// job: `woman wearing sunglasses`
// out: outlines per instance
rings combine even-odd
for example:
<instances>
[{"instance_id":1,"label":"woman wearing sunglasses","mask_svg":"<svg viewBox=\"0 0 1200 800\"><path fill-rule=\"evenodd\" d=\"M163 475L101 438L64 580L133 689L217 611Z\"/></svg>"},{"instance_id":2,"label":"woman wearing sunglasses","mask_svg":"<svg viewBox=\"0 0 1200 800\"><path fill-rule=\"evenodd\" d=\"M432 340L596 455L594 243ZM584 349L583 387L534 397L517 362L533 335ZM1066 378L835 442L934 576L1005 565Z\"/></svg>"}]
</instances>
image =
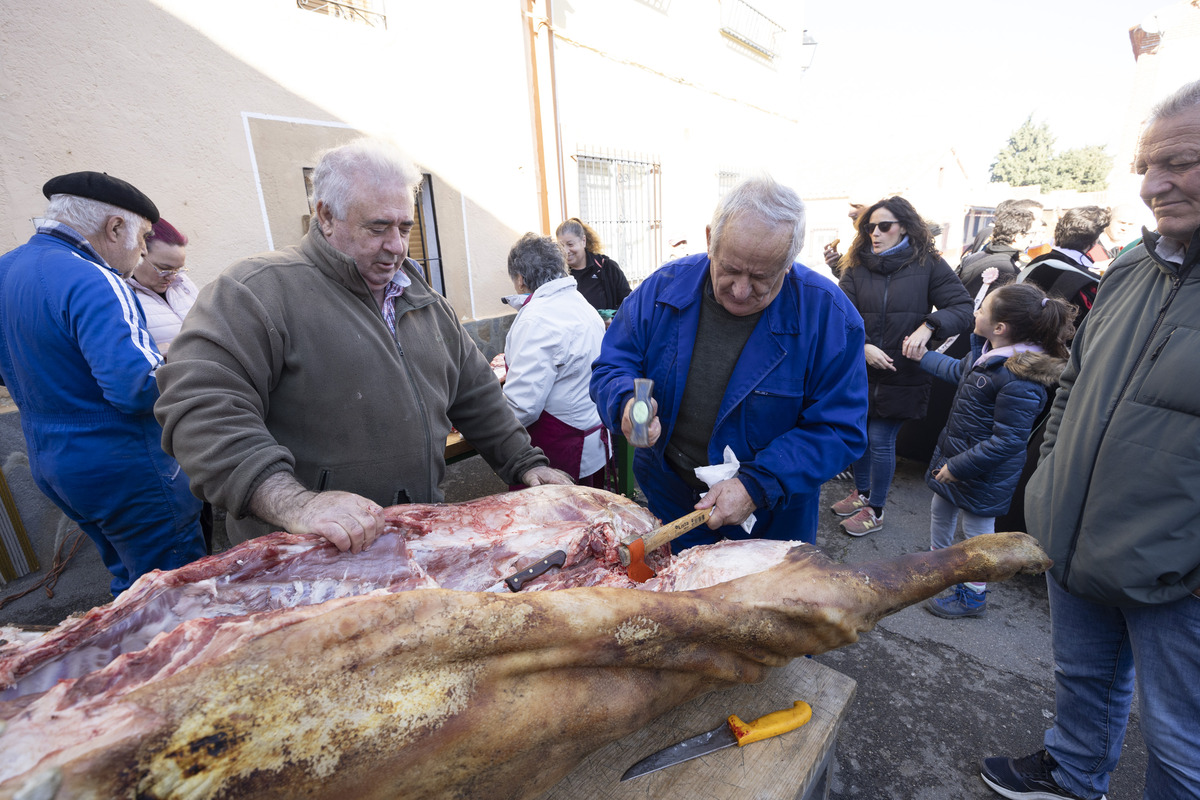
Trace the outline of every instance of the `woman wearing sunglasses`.
<instances>
[{"instance_id":1,"label":"woman wearing sunglasses","mask_svg":"<svg viewBox=\"0 0 1200 800\"><path fill-rule=\"evenodd\" d=\"M840 524L849 535L861 536L883 528L884 507L895 469L895 441L903 421L925 416L932 377L920 369L918 363L905 357L908 353L918 354L932 338L944 339L955 334L966 334L973 326L973 301L956 274L937 252L928 227L909 201L897 196L878 201L857 218L855 241L840 263L840 286L862 315L866 333L865 355L869 388L866 454L852 466L855 486L849 496L831 506L834 513L845 518Z\"/></svg>"},{"instance_id":2,"label":"woman wearing sunglasses","mask_svg":"<svg viewBox=\"0 0 1200 800\"><path fill-rule=\"evenodd\" d=\"M147 254L134 270L128 281L145 313L147 328L161 353L166 354L170 343L179 332L184 318L196 300L198 289L195 284L186 274L187 269L185 265L187 237L164 219L160 219L152 228L147 240Z\"/></svg>"}]
</instances>

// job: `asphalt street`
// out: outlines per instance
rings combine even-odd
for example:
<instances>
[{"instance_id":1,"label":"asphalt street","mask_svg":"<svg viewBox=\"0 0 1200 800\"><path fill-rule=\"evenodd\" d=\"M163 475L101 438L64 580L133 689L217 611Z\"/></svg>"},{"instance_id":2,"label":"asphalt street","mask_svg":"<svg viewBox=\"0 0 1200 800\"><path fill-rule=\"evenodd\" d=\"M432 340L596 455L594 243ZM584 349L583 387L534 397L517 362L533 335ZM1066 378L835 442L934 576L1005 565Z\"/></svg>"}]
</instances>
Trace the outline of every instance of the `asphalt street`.
<instances>
[{"instance_id":1,"label":"asphalt street","mask_svg":"<svg viewBox=\"0 0 1200 800\"><path fill-rule=\"evenodd\" d=\"M983 800L997 797L978 778L978 761L991 754L1024 755L1040 748L1042 732L1051 724L1054 710L1054 687L1045 578L1025 576L990 586L988 615L983 619L942 620L916 605L885 619L853 645L818 656L816 660L857 680L857 693L837 741L837 767L829 796L838 800ZM833 514L823 515L817 543L833 558L846 563L884 559L929 548L929 491L921 477L922 465L901 458L882 531L857 539L842 533ZM42 581L53 558L56 537L72 541L72 529L31 483L16 413L0 415L0 453L9 454L3 468L26 526L35 540L43 570L0 587L0 602ZM0 624L54 625L69 615L108 601L108 575L90 541L85 539L60 576L50 598L41 587L0 609ZM1112 800L1141 799L1146 757L1135 708L1122 758L1108 797ZM449 466L445 490L452 503L504 491L506 487L477 457ZM823 489L826 506L847 494L850 484L834 480Z\"/></svg>"}]
</instances>

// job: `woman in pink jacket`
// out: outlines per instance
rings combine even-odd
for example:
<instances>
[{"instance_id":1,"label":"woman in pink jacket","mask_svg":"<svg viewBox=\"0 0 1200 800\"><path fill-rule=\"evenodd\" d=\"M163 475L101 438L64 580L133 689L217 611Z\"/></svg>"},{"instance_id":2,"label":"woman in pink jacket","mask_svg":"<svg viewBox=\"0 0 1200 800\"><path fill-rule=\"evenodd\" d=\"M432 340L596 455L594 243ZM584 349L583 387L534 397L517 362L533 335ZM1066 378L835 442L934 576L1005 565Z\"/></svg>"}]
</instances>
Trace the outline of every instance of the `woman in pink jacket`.
<instances>
[{"instance_id":1,"label":"woman in pink jacket","mask_svg":"<svg viewBox=\"0 0 1200 800\"><path fill-rule=\"evenodd\" d=\"M153 225L147 244L147 254L134 270L128 281L146 316L146 326L161 353L165 354L171 342L179 332L184 318L196 300L198 289L195 284L186 274L187 269L185 265L187 237L163 218Z\"/></svg>"}]
</instances>

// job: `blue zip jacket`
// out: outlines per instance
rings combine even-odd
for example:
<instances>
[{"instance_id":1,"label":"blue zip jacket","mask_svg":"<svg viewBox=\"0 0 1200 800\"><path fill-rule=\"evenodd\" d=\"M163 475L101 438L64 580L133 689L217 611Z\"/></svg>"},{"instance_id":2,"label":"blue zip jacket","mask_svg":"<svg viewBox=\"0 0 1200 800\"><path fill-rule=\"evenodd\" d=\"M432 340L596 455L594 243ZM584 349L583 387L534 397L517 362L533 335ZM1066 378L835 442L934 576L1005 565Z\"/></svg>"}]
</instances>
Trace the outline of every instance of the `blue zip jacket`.
<instances>
[{"instance_id":1,"label":"blue zip jacket","mask_svg":"<svg viewBox=\"0 0 1200 800\"><path fill-rule=\"evenodd\" d=\"M754 537L815 542L820 486L864 453L867 392L862 318L835 284L802 265L792 265L779 294L764 311L743 350L724 393L708 448L709 463L721 464L725 446L730 446L741 463L739 478L757 507ZM634 472L654 514L667 521L691 511L697 496L666 464L664 450L671 437L688 376L698 326L704 282L711 266L707 254L696 254L660 267L625 300L604 339L600 356L594 364L590 392L607 427L619 431L623 406L632 395L634 378L651 377L663 432L654 448L636 450ZM708 529L676 540L681 547L716 540ZM726 526L716 533L727 538L746 538L740 527Z\"/></svg>"},{"instance_id":2,"label":"blue zip jacket","mask_svg":"<svg viewBox=\"0 0 1200 800\"><path fill-rule=\"evenodd\" d=\"M987 340L972 333L970 353L960 359L931 351L922 358L919 366L939 379L958 384L946 425L941 434L925 476L926 482L932 490L959 508L983 517L997 517L1007 512L1025 464L1027 444L1033 426L1048 397L1047 387L1055 385L1067 362L1041 352L998 353L976 366ZM947 463L957 482L939 483L932 475Z\"/></svg>"},{"instance_id":3,"label":"blue zip jacket","mask_svg":"<svg viewBox=\"0 0 1200 800\"><path fill-rule=\"evenodd\" d=\"M57 234L38 233L26 244L0 257L0 372L19 409L33 476L39 488L92 537L114 577L113 594L123 591L138 575L153 568L171 569L205 554L197 522L201 502L190 494L187 477L161 447L162 430L151 412L158 395L154 372L163 361L145 327L143 314L130 288L115 270Z\"/></svg>"}]
</instances>

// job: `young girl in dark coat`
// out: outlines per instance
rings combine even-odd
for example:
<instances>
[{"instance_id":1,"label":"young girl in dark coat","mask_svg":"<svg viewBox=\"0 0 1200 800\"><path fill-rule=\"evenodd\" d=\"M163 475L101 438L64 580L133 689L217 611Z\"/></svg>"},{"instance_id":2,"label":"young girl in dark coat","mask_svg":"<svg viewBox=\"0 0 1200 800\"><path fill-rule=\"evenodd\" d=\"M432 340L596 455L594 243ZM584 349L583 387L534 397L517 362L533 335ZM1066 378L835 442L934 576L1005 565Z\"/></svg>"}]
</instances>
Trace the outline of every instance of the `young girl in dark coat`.
<instances>
[{"instance_id":1,"label":"young girl in dark coat","mask_svg":"<svg viewBox=\"0 0 1200 800\"><path fill-rule=\"evenodd\" d=\"M940 436L925 480L934 492L931 507L931 550L952 545L960 512L966 538L994 531L995 518L1007 511L1025 461L1025 447L1033 425L1047 397L1047 387L1056 385L1068 358L1067 343L1074 334L1072 305L1060 299L1050 298L1036 286L1028 283L1005 285L988 295L976 313L971 352L960 360L930 350L918 355L921 368L937 377L958 385L946 426ZM957 584L952 595L927 601L927 609L941 618L984 616L986 609L986 584L980 583Z\"/></svg>"}]
</instances>

